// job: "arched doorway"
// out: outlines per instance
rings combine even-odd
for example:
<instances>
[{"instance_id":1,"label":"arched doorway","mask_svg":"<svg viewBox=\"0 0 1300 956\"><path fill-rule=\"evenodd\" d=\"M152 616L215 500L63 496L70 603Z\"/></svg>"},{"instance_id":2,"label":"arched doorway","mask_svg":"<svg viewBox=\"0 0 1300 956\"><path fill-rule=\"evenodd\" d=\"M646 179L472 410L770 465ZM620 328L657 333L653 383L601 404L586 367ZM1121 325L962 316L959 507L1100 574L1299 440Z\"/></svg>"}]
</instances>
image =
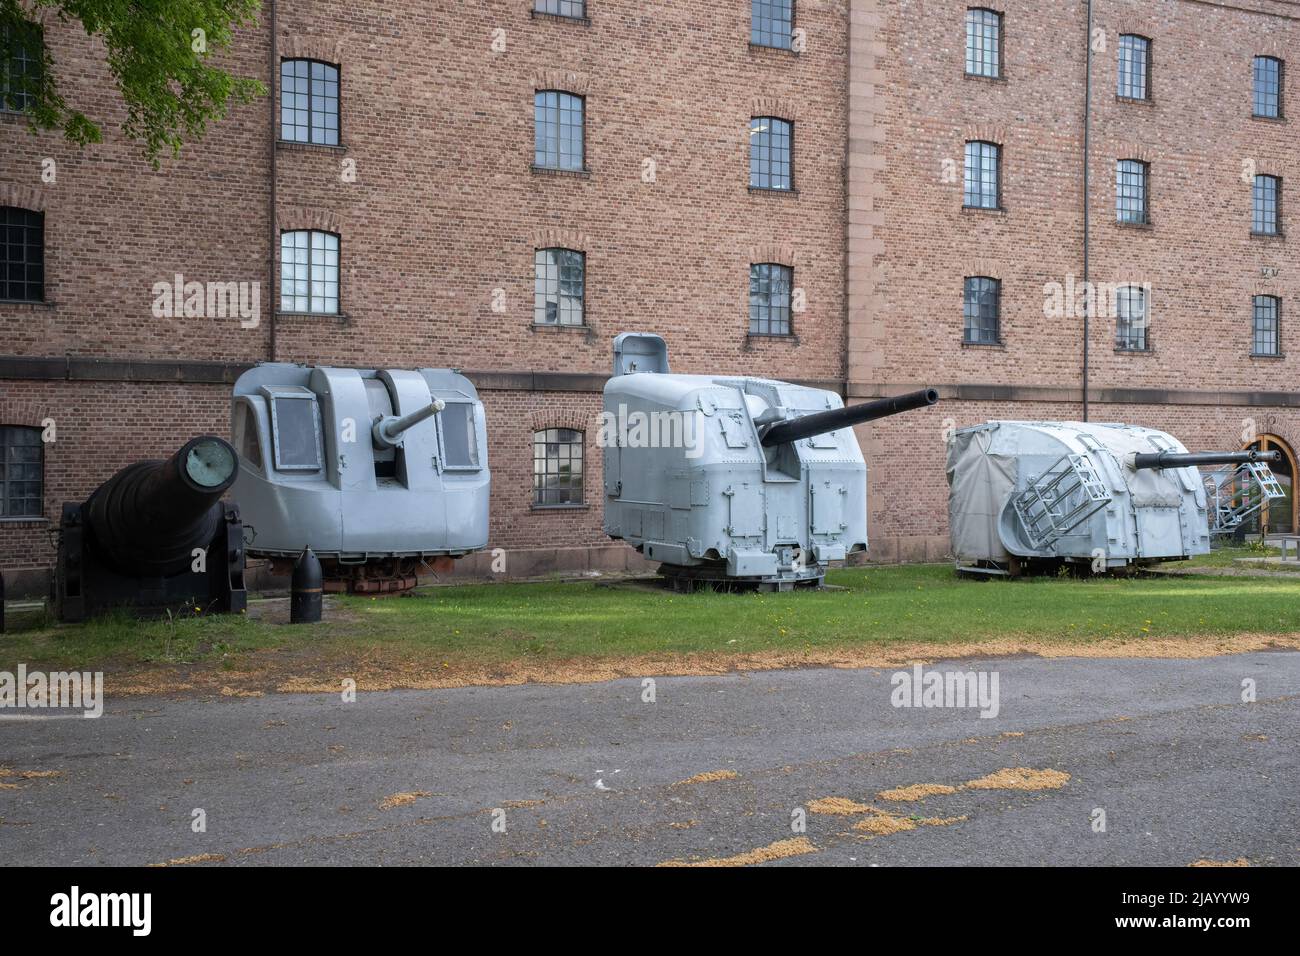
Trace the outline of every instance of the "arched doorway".
<instances>
[{"instance_id":1,"label":"arched doorway","mask_svg":"<svg viewBox=\"0 0 1300 956\"><path fill-rule=\"evenodd\" d=\"M1297 474L1297 460L1294 452L1288 443L1275 434L1263 434L1254 442L1246 446L1246 450L1273 451L1282 451L1282 459L1269 466L1286 494L1286 499L1265 502L1262 510L1248 521L1248 533L1258 533L1262 530L1267 534L1300 534L1300 515L1295 507L1294 494L1295 478Z\"/></svg>"}]
</instances>

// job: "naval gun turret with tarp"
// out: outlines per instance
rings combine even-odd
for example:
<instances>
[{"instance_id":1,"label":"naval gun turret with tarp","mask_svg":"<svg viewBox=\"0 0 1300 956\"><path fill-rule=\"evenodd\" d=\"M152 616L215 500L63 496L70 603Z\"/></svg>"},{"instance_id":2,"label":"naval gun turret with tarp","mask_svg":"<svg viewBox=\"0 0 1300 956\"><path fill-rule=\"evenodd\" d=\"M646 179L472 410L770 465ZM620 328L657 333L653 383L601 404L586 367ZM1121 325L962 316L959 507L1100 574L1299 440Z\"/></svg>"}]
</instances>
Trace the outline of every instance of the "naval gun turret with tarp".
<instances>
[{"instance_id":1,"label":"naval gun turret with tarp","mask_svg":"<svg viewBox=\"0 0 1300 956\"><path fill-rule=\"evenodd\" d=\"M948 456L949 504L952 547L959 571L983 574L1011 574L1054 570L1064 565L1100 572L1192 557L1210 552L1212 517L1201 467L1243 466L1274 488L1276 483L1266 465L1278 455L1253 451L1190 454L1176 438L1159 430L1122 424L997 421L956 431L950 443Z\"/></svg>"},{"instance_id":2,"label":"naval gun turret with tarp","mask_svg":"<svg viewBox=\"0 0 1300 956\"><path fill-rule=\"evenodd\" d=\"M605 386L600 444L603 450L606 534L630 544L660 566L660 573L682 589L740 584L780 590L823 582L828 563L867 549L867 467L852 426L936 403L938 396L932 389L847 408L837 393L763 378L670 374L665 340L654 334L626 333L614 340L614 375Z\"/></svg>"},{"instance_id":3,"label":"naval gun turret with tarp","mask_svg":"<svg viewBox=\"0 0 1300 956\"><path fill-rule=\"evenodd\" d=\"M242 374L234 388L231 434L242 465L234 493L242 505L250 556L269 558L285 574L305 547L310 547L322 563L327 590L398 591L414 587L420 567L448 571L452 560L487 546L490 481L484 408L472 383L457 372L444 369L370 370L264 363Z\"/></svg>"}]
</instances>

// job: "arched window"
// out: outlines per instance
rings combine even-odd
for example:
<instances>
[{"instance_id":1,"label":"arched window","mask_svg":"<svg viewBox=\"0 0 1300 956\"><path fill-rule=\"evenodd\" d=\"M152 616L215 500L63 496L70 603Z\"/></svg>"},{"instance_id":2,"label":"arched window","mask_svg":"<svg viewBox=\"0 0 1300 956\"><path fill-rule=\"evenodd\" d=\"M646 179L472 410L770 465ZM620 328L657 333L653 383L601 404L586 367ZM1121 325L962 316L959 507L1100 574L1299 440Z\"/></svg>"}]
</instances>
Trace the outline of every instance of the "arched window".
<instances>
[{"instance_id":1,"label":"arched window","mask_svg":"<svg viewBox=\"0 0 1300 956\"><path fill-rule=\"evenodd\" d=\"M335 314L339 313L339 287L340 240L337 234L319 231L298 230L282 232L281 265L281 312Z\"/></svg>"},{"instance_id":2,"label":"arched window","mask_svg":"<svg viewBox=\"0 0 1300 956\"><path fill-rule=\"evenodd\" d=\"M1253 296L1253 319L1252 354L1258 356L1277 356L1281 355L1280 344L1280 318L1281 302L1279 298L1269 295Z\"/></svg>"},{"instance_id":3,"label":"arched window","mask_svg":"<svg viewBox=\"0 0 1300 956\"><path fill-rule=\"evenodd\" d=\"M585 254L579 251L561 248L544 248L535 251L535 308L534 323L540 325L563 325L582 326L585 322Z\"/></svg>"},{"instance_id":4,"label":"arched window","mask_svg":"<svg viewBox=\"0 0 1300 956\"><path fill-rule=\"evenodd\" d=\"M792 335L791 306L791 295L793 287L793 269L789 266L773 263L759 263L750 265L749 298L749 335Z\"/></svg>"},{"instance_id":5,"label":"arched window","mask_svg":"<svg viewBox=\"0 0 1300 956\"><path fill-rule=\"evenodd\" d=\"M1151 71L1151 40L1138 35L1126 34L1120 36L1118 67L1118 96L1125 99L1146 100L1150 99Z\"/></svg>"},{"instance_id":6,"label":"arched window","mask_svg":"<svg viewBox=\"0 0 1300 956\"><path fill-rule=\"evenodd\" d=\"M1117 348L1123 351L1147 351L1150 347L1148 330L1150 321L1148 289L1142 286L1122 286L1115 291L1115 308L1117 323Z\"/></svg>"},{"instance_id":7,"label":"arched window","mask_svg":"<svg viewBox=\"0 0 1300 956\"><path fill-rule=\"evenodd\" d=\"M774 117L753 117L750 124L750 187L760 189L793 190L793 124L789 121Z\"/></svg>"},{"instance_id":8,"label":"arched window","mask_svg":"<svg viewBox=\"0 0 1300 956\"><path fill-rule=\"evenodd\" d=\"M1262 118L1281 119L1283 114L1284 64L1280 59L1267 56L1255 56L1253 63L1253 115Z\"/></svg>"},{"instance_id":9,"label":"arched window","mask_svg":"<svg viewBox=\"0 0 1300 956\"><path fill-rule=\"evenodd\" d=\"M1256 175L1254 178L1252 204L1252 232L1259 235L1278 235L1281 231L1281 210L1282 180L1278 177L1270 175Z\"/></svg>"},{"instance_id":10,"label":"arched window","mask_svg":"<svg viewBox=\"0 0 1300 956\"><path fill-rule=\"evenodd\" d=\"M43 302L44 298L45 253L44 246L44 213L18 207L0 206L0 300Z\"/></svg>"},{"instance_id":11,"label":"arched window","mask_svg":"<svg viewBox=\"0 0 1300 956\"><path fill-rule=\"evenodd\" d=\"M1000 343L1000 280L984 276L966 277L964 286L963 323L963 340L968 344L987 345Z\"/></svg>"},{"instance_id":12,"label":"arched window","mask_svg":"<svg viewBox=\"0 0 1300 956\"><path fill-rule=\"evenodd\" d=\"M281 139L285 141L335 146L339 145L339 67L309 59L287 59L282 61L281 84Z\"/></svg>"},{"instance_id":13,"label":"arched window","mask_svg":"<svg viewBox=\"0 0 1300 956\"><path fill-rule=\"evenodd\" d=\"M965 149L964 187L964 204L967 208L988 209L1000 209L1001 148L998 144L982 141L967 141Z\"/></svg>"},{"instance_id":14,"label":"arched window","mask_svg":"<svg viewBox=\"0 0 1300 956\"><path fill-rule=\"evenodd\" d=\"M1147 224L1149 220L1149 191L1148 187L1149 167L1147 163L1136 160L1118 160L1117 165L1117 174L1116 183L1117 221L1130 224Z\"/></svg>"},{"instance_id":15,"label":"arched window","mask_svg":"<svg viewBox=\"0 0 1300 956\"><path fill-rule=\"evenodd\" d=\"M585 104L583 97L556 90L542 90L535 93L535 147L534 166L538 168L572 171L585 170L584 118Z\"/></svg>"},{"instance_id":16,"label":"arched window","mask_svg":"<svg viewBox=\"0 0 1300 956\"><path fill-rule=\"evenodd\" d=\"M534 432L534 505L540 507L581 505L583 501L583 457L584 435L582 431L565 428L551 428Z\"/></svg>"},{"instance_id":17,"label":"arched window","mask_svg":"<svg viewBox=\"0 0 1300 956\"><path fill-rule=\"evenodd\" d=\"M966 19L966 71L967 75L995 78L1001 77L1002 14L985 8L968 8Z\"/></svg>"},{"instance_id":18,"label":"arched window","mask_svg":"<svg viewBox=\"0 0 1300 956\"><path fill-rule=\"evenodd\" d=\"M41 440L41 428L5 425L0 427L0 518L30 518L43 516L43 444Z\"/></svg>"}]
</instances>

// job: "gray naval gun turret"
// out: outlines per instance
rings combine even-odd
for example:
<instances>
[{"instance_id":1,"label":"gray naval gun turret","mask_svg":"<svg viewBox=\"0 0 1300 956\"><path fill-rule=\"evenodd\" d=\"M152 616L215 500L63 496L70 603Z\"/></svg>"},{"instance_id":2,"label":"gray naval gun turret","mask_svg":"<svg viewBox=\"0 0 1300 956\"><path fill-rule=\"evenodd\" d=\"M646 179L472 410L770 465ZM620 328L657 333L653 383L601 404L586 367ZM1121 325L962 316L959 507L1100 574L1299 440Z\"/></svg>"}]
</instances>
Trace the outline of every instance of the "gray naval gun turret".
<instances>
[{"instance_id":1,"label":"gray naval gun turret","mask_svg":"<svg viewBox=\"0 0 1300 956\"><path fill-rule=\"evenodd\" d=\"M983 575L1049 572L1066 566L1100 573L1209 553L1213 523L1201 466L1238 466L1270 499L1283 493L1266 465L1280 454L1254 451L1189 454L1179 440L1164 432L1144 427L1106 423L996 421L956 431L949 444L948 463L950 529L958 571Z\"/></svg>"},{"instance_id":2,"label":"gray naval gun turret","mask_svg":"<svg viewBox=\"0 0 1300 956\"><path fill-rule=\"evenodd\" d=\"M848 408L834 392L761 378L670 374L665 340L654 334L624 333L614 340L614 375L605 386L600 444L603 449L606 534L629 544L660 565L660 573L681 590L742 584L775 591L822 583L828 563L867 549L867 466L851 426L936 403L939 397L933 389Z\"/></svg>"},{"instance_id":3,"label":"gray naval gun turret","mask_svg":"<svg viewBox=\"0 0 1300 956\"><path fill-rule=\"evenodd\" d=\"M449 369L369 370L264 363L242 374L234 388L231 435L242 466L233 493L240 502L249 540L248 555L270 559L278 572L289 573L293 559L309 546L321 561L327 590L369 593L414 588L420 566L449 571L452 560L487 546L490 482L484 409L470 380Z\"/></svg>"}]
</instances>

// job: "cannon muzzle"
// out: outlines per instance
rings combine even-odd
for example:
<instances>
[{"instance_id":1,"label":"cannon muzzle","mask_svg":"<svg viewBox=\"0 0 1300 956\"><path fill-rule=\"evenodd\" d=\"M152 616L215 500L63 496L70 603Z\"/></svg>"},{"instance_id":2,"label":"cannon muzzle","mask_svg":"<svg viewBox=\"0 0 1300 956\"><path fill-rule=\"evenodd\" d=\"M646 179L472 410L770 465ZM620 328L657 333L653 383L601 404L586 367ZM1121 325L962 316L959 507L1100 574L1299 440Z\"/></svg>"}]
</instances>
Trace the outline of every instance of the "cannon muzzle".
<instances>
[{"instance_id":1,"label":"cannon muzzle","mask_svg":"<svg viewBox=\"0 0 1300 956\"><path fill-rule=\"evenodd\" d=\"M221 438L203 435L186 443L175 455L164 461L137 462L124 468L97 489L82 507L84 519L93 539L93 548L118 574L135 577L162 577L187 571L194 559L194 549L207 549L225 519L220 500L238 476L238 459L232 446Z\"/></svg>"},{"instance_id":2,"label":"cannon muzzle","mask_svg":"<svg viewBox=\"0 0 1300 956\"><path fill-rule=\"evenodd\" d=\"M1133 456L1132 466L1135 470L1150 469L1163 469L1205 466L1234 465L1275 462L1281 460L1281 453L1276 451L1266 452L1251 450L1238 452L1182 453L1165 452L1138 454Z\"/></svg>"},{"instance_id":3,"label":"cannon muzzle","mask_svg":"<svg viewBox=\"0 0 1300 956\"><path fill-rule=\"evenodd\" d=\"M377 445L382 448L392 448L400 442L402 434L415 425L430 418L444 410L445 402L440 399L436 399L427 406L401 417L391 416L383 418L376 422L373 428L373 436Z\"/></svg>"},{"instance_id":4,"label":"cannon muzzle","mask_svg":"<svg viewBox=\"0 0 1300 956\"><path fill-rule=\"evenodd\" d=\"M934 405L939 401L938 391L932 388L928 388L904 395L839 409L805 415L771 425L762 433L762 445L771 447L792 442L819 434Z\"/></svg>"}]
</instances>

